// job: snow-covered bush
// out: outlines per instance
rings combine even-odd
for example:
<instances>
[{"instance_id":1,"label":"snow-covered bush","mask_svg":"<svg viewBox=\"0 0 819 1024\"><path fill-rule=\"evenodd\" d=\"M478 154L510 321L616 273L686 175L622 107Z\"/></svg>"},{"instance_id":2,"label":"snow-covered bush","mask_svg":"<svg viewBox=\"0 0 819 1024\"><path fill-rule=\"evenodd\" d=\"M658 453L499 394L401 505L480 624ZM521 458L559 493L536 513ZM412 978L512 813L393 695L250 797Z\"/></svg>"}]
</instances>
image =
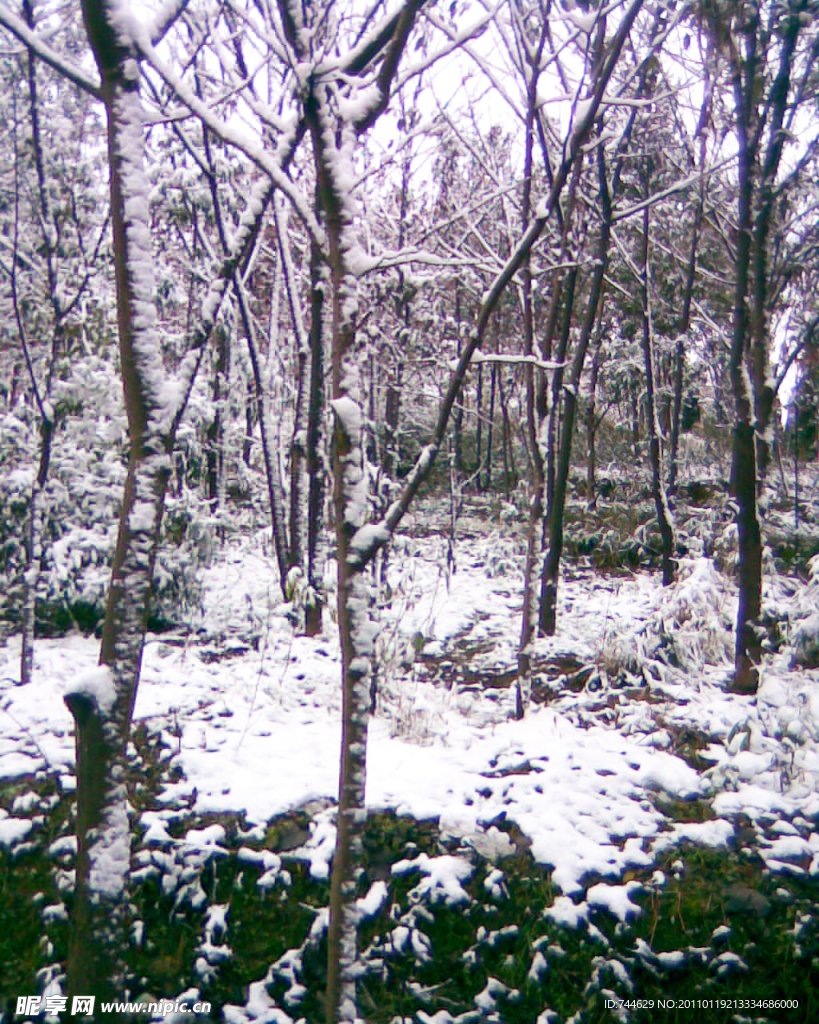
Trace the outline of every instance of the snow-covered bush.
<instances>
[{"instance_id":1,"label":"snow-covered bush","mask_svg":"<svg viewBox=\"0 0 819 1024\"><path fill-rule=\"evenodd\" d=\"M112 351L88 354L63 367L52 388L55 421L49 469L42 498L41 560L37 594L38 630L50 635L72 628L92 629L103 616L127 467L127 427L122 401L122 388ZM0 616L16 629L22 605L22 574L25 563L25 542L31 494L39 453L39 422L32 406L20 400L15 408L0 418L0 464L7 469L0 477L0 584L3 594ZM182 484L168 501L164 525L165 538L156 567L154 613L156 621L179 622L179 612L197 601L196 569L211 555L213 531L208 524L209 510L197 491Z\"/></svg>"},{"instance_id":2,"label":"snow-covered bush","mask_svg":"<svg viewBox=\"0 0 819 1024\"><path fill-rule=\"evenodd\" d=\"M727 581L717 570L711 560L703 558L681 560L677 583L662 592L663 602L655 616L653 628L667 657L673 650L673 659L680 668L689 671L701 670L706 664L714 665L731 659L733 652L733 605L730 599Z\"/></svg>"},{"instance_id":3,"label":"snow-covered bush","mask_svg":"<svg viewBox=\"0 0 819 1024\"><path fill-rule=\"evenodd\" d=\"M819 668L819 555L812 557L809 564L810 578L808 586L799 592L797 602L791 616L791 635L792 657L794 664L806 668Z\"/></svg>"}]
</instances>

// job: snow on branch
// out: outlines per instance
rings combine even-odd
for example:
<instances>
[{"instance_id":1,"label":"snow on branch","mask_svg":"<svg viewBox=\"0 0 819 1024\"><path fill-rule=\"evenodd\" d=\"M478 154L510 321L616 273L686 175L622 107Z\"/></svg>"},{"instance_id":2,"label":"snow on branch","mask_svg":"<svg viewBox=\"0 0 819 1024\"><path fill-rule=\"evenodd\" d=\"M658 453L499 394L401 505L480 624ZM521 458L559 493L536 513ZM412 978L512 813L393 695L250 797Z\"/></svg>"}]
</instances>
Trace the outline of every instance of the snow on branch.
<instances>
[{"instance_id":1,"label":"snow on branch","mask_svg":"<svg viewBox=\"0 0 819 1024\"><path fill-rule=\"evenodd\" d=\"M735 162L736 156L732 155L704 172L699 170L664 189L649 196L645 199L615 214L612 219L614 223L618 223L631 217L673 195L686 190L692 186L699 183L703 175L709 177L715 174L727 165Z\"/></svg>"},{"instance_id":2,"label":"snow on branch","mask_svg":"<svg viewBox=\"0 0 819 1024\"><path fill-rule=\"evenodd\" d=\"M399 62L404 51L418 12L427 0L409 0L400 12L380 69L377 76L377 88L380 95L378 101L360 118L356 120L355 124L357 132L363 132L373 125L387 107L391 87L395 78Z\"/></svg>"},{"instance_id":3,"label":"snow on branch","mask_svg":"<svg viewBox=\"0 0 819 1024\"><path fill-rule=\"evenodd\" d=\"M363 569L392 535L409 508L420 486L429 474L445 437L452 411L473 357L479 349L492 315L506 288L523 264L541 235L558 201L574 162L592 127L626 38L644 1L633 0L609 45L591 96L570 137L568 150L554 177L548 197L543 200L534 219L488 290L483 296L475 329L459 358L440 408L432 441L424 448L405 482L401 494L389 508L381 521L362 535L356 534L347 561L354 570Z\"/></svg>"},{"instance_id":4,"label":"snow on branch","mask_svg":"<svg viewBox=\"0 0 819 1024\"><path fill-rule=\"evenodd\" d=\"M324 231L320 226L310 205L285 173L280 160L272 157L262 144L246 137L229 123L223 121L214 114L210 106L201 100L194 92L162 59L155 50L146 33L141 33L135 42L140 52L182 103L188 107L217 138L241 151L261 170L270 177L273 183L290 201L317 244L323 246L325 241Z\"/></svg>"},{"instance_id":5,"label":"snow on branch","mask_svg":"<svg viewBox=\"0 0 819 1024\"><path fill-rule=\"evenodd\" d=\"M471 365L490 364L497 364L514 366L529 365L547 372L551 372L566 367L566 362L546 361L531 355L518 354L484 353L477 349L472 354ZM452 360L448 367L453 371L458 370L458 360Z\"/></svg>"},{"instance_id":6,"label":"snow on branch","mask_svg":"<svg viewBox=\"0 0 819 1024\"><path fill-rule=\"evenodd\" d=\"M86 75L84 71L49 46L18 17L5 6L0 5L0 24L4 27L23 43L37 56L63 77L98 100L102 99L101 88L98 82Z\"/></svg>"},{"instance_id":7,"label":"snow on branch","mask_svg":"<svg viewBox=\"0 0 819 1024\"><path fill-rule=\"evenodd\" d=\"M150 34L152 44L155 46L159 44L170 29L187 8L190 0L167 0L156 13Z\"/></svg>"}]
</instances>

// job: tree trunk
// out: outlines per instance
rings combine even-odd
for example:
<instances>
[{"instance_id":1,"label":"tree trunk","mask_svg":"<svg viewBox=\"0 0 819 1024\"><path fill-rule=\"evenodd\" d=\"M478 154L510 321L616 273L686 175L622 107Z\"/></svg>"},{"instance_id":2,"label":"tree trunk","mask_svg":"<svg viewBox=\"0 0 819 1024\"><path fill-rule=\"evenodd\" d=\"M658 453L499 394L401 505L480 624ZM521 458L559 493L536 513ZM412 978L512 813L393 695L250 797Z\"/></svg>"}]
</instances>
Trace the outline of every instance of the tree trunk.
<instances>
[{"instance_id":1,"label":"tree trunk","mask_svg":"<svg viewBox=\"0 0 819 1024\"><path fill-rule=\"evenodd\" d=\"M696 270L696 263L704 201L704 174L701 180L698 203L696 208L684 288L683 304L677 328L677 337L675 349L673 388L673 399L670 436L668 492L671 497L676 493L678 470L678 453L681 424L685 360L685 341L690 325L690 314ZM704 167L705 155L705 138L704 133L701 148L701 166Z\"/></svg>"},{"instance_id":2,"label":"tree trunk","mask_svg":"<svg viewBox=\"0 0 819 1024\"><path fill-rule=\"evenodd\" d=\"M368 490L359 352L356 347L357 283L348 262L351 225L346 200L346 164L333 144L352 128L337 119L323 93L323 84L309 97L304 110L311 132L320 202L326 221L332 304L332 406L335 416L332 452L334 514L338 572L338 618L342 663L342 728L336 844L331 879L326 1010L328 1024L357 1021L358 927L357 894L363 874L363 827L372 662L377 626L373 620L367 575L355 565L353 538L366 521Z\"/></svg>"},{"instance_id":3,"label":"tree trunk","mask_svg":"<svg viewBox=\"0 0 819 1024\"><path fill-rule=\"evenodd\" d=\"M254 384L248 380L245 399L245 435L242 446L242 456L245 466L249 469L251 462L254 431L258 416L257 410Z\"/></svg>"},{"instance_id":4,"label":"tree trunk","mask_svg":"<svg viewBox=\"0 0 819 1024\"><path fill-rule=\"evenodd\" d=\"M36 595L41 566L43 529L42 512L43 495L49 468L53 430L53 420L47 416L41 420L40 431L41 436L39 468L31 493L25 547L24 589L21 660L21 684L29 684L33 678L33 652L36 621Z\"/></svg>"},{"instance_id":5,"label":"tree trunk","mask_svg":"<svg viewBox=\"0 0 819 1024\"><path fill-rule=\"evenodd\" d=\"M640 288L642 311L642 346L646 377L646 415L649 444L649 454L652 482L652 490L662 543L662 563L663 585L668 586L674 582L676 573L674 525L665 490L662 462L661 435L656 408L654 354L649 255L649 235L650 211L647 205L643 213L643 229L641 239L640 266L641 276Z\"/></svg>"},{"instance_id":6,"label":"tree trunk","mask_svg":"<svg viewBox=\"0 0 819 1024\"><path fill-rule=\"evenodd\" d=\"M306 448L306 467L308 482L307 509L307 551L306 574L308 589L305 607L305 631L307 636L317 636L322 629L323 588L320 563L320 545L322 536L324 496L323 418L324 402L324 356L323 311L325 285L322 275L321 253L315 242L311 242L310 259L311 294L310 349L310 369Z\"/></svg>"},{"instance_id":7,"label":"tree trunk","mask_svg":"<svg viewBox=\"0 0 819 1024\"><path fill-rule=\"evenodd\" d=\"M479 363L477 369L476 408L476 467L478 491L482 490L481 481L482 455L483 400L482 392L483 390L483 364Z\"/></svg>"},{"instance_id":8,"label":"tree trunk","mask_svg":"<svg viewBox=\"0 0 819 1024\"><path fill-rule=\"evenodd\" d=\"M297 289L289 236L287 210L286 206L280 210L274 206L274 213L282 273L295 343L296 371L296 397L293 416L293 432L290 450L290 483L288 572L300 576L305 572L305 559L307 522L307 509L305 499L305 472L307 456L309 392L308 365L310 358L310 342L306 332Z\"/></svg>"},{"instance_id":9,"label":"tree trunk","mask_svg":"<svg viewBox=\"0 0 819 1024\"><path fill-rule=\"evenodd\" d=\"M485 482L483 490L487 491L491 491L492 485L492 466L493 436L495 401L497 384L498 366L494 362L491 367L490 378L490 391L489 414L487 429L487 437L485 467Z\"/></svg>"},{"instance_id":10,"label":"tree trunk","mask_svg":"<svg viewBox=\"0 0 819 1024\"><path fill-rule=\"evenodd\" d=\"M531 694L532 658L531 653L536 613L534 580L536 576L539 547L538 529L542 516L544 477L544 466L539 434L539 400L541 389L545 396L545 388L535 374L535 368L528 360L523 367L525 399L526 440L530 458L529 517L527 536L527 550L524 574L521 634L518 652L518 671L516 681L516 719L522 719L527 711ZM535 119L537 115L537 88L539 68L537 62L533 66L527 86L527 98L523 188L521 207L522 230L527 231L531 214L531 206ZM529 357L534 356L534 320L533 287L530 257L527 253L522 269L523 355ZM545 41L545 29L537 51L541 54Z\"/></svg>"},{"instance_id":11,"label":"tree trunk","mask_svg":"<svg viewBox=\"0 0 819 1024\"><path fill-rule=\"evenodd\" d=\"M224 490L223 484L224 472L224 431L223 427L225 407L228 391L228 342L225 327L220 327L218 332L217 357L212 383L212 401L214 412L212 421L207 430L207 464L208 498L212 515L223 512Z\"/></svg>"},{"instance_id":12,"label":"tree trunk","mask_svg":"<svg viewBox=\"0 0 819 1024\"><path fill-rule=\"evenodd\" d=\"M270 410L267 386L263 376L252 324L244 294L238 281L234 281L240 315L248 349L254 382L259 399L259 423L261 443L271 517L274 547L279 572L280 588L284 598L288 599L287 582L290 561L288 540L286 534L286 519L284 511L284 499L278 453L270 439Z\"/></svg>"},{"instance_id":13,"label":"tree trunk","mask_svg":"<svg viewBox=\"0 0 819 1024\"><path fill-rule=\"evenodd\" d=\"M516 485L516 471L512 432L508 409L508 398L502 377L501 378L499 391L502 419L502 448L503 458L504 488L508 499L511 491ZM508 386L512 387L511 379Z\"/></svg>"},{"instance_id":14,"label":"tree trunk","mask_svg":"<svg viewBox=\"0 0 819 1024\"><path fill-rule=\"evenodd\" d=\"M754 425L753 398L745 365L749 330L747 308L747 297L751 255L752 159L747 136L747 125L741 115L745 99L738 68L735 72L735 89L740 103L737 116L739 149L738 160L738 225L735 261L735 286L730 371L735 408L735 421L733 433L732 488L737 507L739 600L736 631L735 672L731 688L736 692L754 694L758 686L761 649L758 622L761 606L762 556L761 531L757 508L757 455Z\"/></svg>"},{"instance_id":15,"label":"tree trunk","mask_svg":"<svg viewBox=\"0 0 819 1024\"><path fill-rule=\"evenodd\" d=\"M100 70L107 116L114 260L122 373L130 438L130 455L102 637L99 670L76 681L65 700L75 719L78 784L78 857L68 965L68 995L93 995L99 998L121 998L124 992L126 939L123 932L130 850L130 839L125 782L125 751L139 674L170 461L167 432L170 424L160 389L164 380L156 324L147 180L143 169L144 121L134 57L114 23L118 8L105 0L83 0L83 11L87 33Z\"/></svg>"},{"instance_id":16,"label":"tree trunk","mask_svg":"<svg viewBox=\"0 0 819 1024\"><path fill-rule=\"evenodd\" d=\"M603 146L598 147L598 172L601 209L603 216L588 302L563 398L564 409L559 451L557 460L552 508L547 521L548 546L542 572L539 628L544 635L553 636L556 628L556 601L564 534L563 527L577 405L577 398L588 348L602 299L610 239L612 210L606 175Z\"/></svg>"},{"instance_id":17,"label":"tree trunk","mask_svg":"<svg viewBox=\"0 0 819 1024\"><path fill-rule=\"evenodd\" d=\"M459 473L464 473L462 435L462 426L464 411L464 397L460 396L455 408L453 418L453 441L455 470ZM459 283L455 282L455 316L457 336L457 356L461 356L461 295Z\"/></svg>"},{"instance_id":18,"label":"tree trunk","mask_svg":"<svg viewBox=\"0 0 819 1024\"><path fill-rule=\"evenodd\" d=\"M596 407L596 394L600 368L602 363L602 312L601 312L592 361L589 384L589 395L585 418L585 422L587 442L587 497L590 509L595 509L597 497L596 490L596 436L598 425Z\"/></svg>"},{"instance_id":19,"label":"tree trunk","mask_svg":"<svg viewBox=\"0 0 819 1024\"><path fill-rule=\"evenodd\" d=\"M632 447L635 458L637 458L639 453L640 427L639 386L636 380L631 380L629 387L629 394L631 406L631 435Z\"/></svg>"}]
</instances>

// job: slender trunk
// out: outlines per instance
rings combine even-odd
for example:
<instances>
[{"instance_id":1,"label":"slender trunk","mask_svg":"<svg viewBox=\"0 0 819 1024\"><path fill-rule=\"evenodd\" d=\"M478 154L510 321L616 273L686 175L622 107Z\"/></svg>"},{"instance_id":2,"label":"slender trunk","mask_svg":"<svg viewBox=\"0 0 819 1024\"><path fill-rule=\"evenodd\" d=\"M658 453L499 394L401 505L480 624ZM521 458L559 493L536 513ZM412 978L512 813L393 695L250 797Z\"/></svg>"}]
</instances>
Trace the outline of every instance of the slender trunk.
<instances>
[{"instance_id":1,"label":"slender trunk","mask_svg":"<svg viewBox=\"0 0 819 1024\"><path fill-rule=\"evenodd\" d=\"M306 574L308 587L305 611L305 631L307 636L317 636L322 630L323 589L319 556L323 525L324 487L323 429L324 391L324 356L323 311L325 284L322 274L321 253L315 243L311 243L310 260L311 293L310 352L310 369L306 448L306 467L308 482L307 511L307 551Z\"/></svg>"},{"instance_id":2,"label":"slender trunk","mask_svg":"<svg viewBox=\"0 0 819 1024\"><path fill-rule=\"evenodd\" d=\"M646 379L646 414L653 498L661 536L663 585L668 586L674 582L676 574L676 562L674 557L675 541L674 525L665 490L662 462L661 436L656 407L653 327L651 308L650 266L649 261L649 237L650 211L647 205L643 214L643 229L641 239L640 266L641 276L640 288L642 311L642 345Z\"/></svg>"},{"instance_id":3,"label":"slender trunk","mask_svg":"<svg viewBox=\"0 0 819 1024\"><path fill-rule=\"evenodd\" d=\"M53 433L53 420L44 417L40 426L40 455L38 472L33 485L30 499L29 518L26 534L25 553L23 621L21 661L21 684L31 683L33 677L33 653L36 618L36 595L42 560L43 510L43 494L48 475L51 453L51 445Z\"/></svg>"},{"instance_id":4,"label":"slender trunk","mask_svg":"<svg viewBox=\"0 0 819 1024\"><path fill-rule=\"evenodd\" d=\"M283 490L278 454L269 435L270 422L269 399L267 384L263 377L253 325L249 310L242 276L238 268L234 266L231 277L239 314L248 349L256 393L258 397L258 414L263 460L265 469L272 525L273 539L282 594L287 599L287 578L290 565ZM224 509L226 477L225 465L224 422L230 385L231 357L232 353L227 335L223 332L217 374L221 373L224 382L220 395L218 430L218 476L217 503L220 510ZM203 134L203 144L209 171L208 177L214 216L223 253L227 257L230 248L222 212L207 130ZM292 291L288 288L288 296L293 304Z\"/></svg>"},{"instance_id":5,"label":"slender trunk","mask_svg":"<svg viewBox=\"0 0 819 1024\"><path fill-rule=\"evenodd\" d=\"M461 395L455 407L453 418L453 433L454 463L455 469L459 474L464 472L462 437L462 426L464 411L464 399ZM459 358L461 354L461 295L459 283L455 282L455 316L457 336L457 352Z\"/></svg>"},{"instance_id":6,"label":"slender trunk","mask_svg":"<svg viewBox=\"0 0 819 1024\"><path fill-rule=\"evenodd\" d=\"M218 331L217 359L212 382L212 401L214 412L212 421L207 430L207 466L208 498L212 514L221 513L223 509L224 490L222 483L224 472L224 416L228 390L228 343L226 330L222 327Z\"/></svg>"},{"instance_id":7,"label":"slender trunk","mask_svg":"<svg viewBox=\"0 0 819 1024\"><path fill-rule=\"evenodd\" d=\"M752 213L754 153L749 138L751 91L755 86L754 71L757 60L755 34L748 31L748 84L743 83L742 68L734 64L733 81L737 114L738 164L738 205L734 303L730 360L730 375L735 407L735 420L733 434L732 487L737 509L736 519L738 534L738 610L736 632L735 667L732 689L736 692L752 694L758 689L761 642L758 625L761 606L762 558L761 529L757 506L757 450L755 432L753 396L746 365L750 331L747 306L752 244Z\"/></svg>"},{"instance_id":8,"label":"slender trunk","mask_svg":"<svg viewBox=\"0 0 819 1024\"><path fill-rule=\"evenodd\" d=\"M555 634L557 592L563 545L565 503L567 494L578 394L589 344L602 300L610 239L612 210L606 175L603 146L598 148L598 171L601 209L603 214L588 302L563 397L564 413L556 471L552 508L548 518L548 546L542 573L539 629L544 634L550 636Z\"/></svg>"},{"instance_id":9,"label":"slender trunk","mask_svg":"<svg viewBox=\"0 0 819 1024\"><path fill-rule=\"evenodd\" d=\"M239 308L249 354L254 382L259 399L259 423L262 452L265 470L271 516L274 548L279 572L280 589L287 600L287 579L290 562L288 541L285 532L284 498L278 454L270 438L270 427L271 423L268 392L263 376L253 329L243 292L237 282L236 291Z\"/></svg>"},{"instance_id":10,"label":"slender trunk","mask_svg":"<svg viewBox=\"0 0 819 1024\"><path fill-rule=\"evenodd\" d=\"M497 381L498 365L494 362L491 367L490 378L490 391L489 414L487 429L487 437L485 467L485 481L483 490L487 491L491 491L492 485L492 462L494 415Z\"/></svg>"},{"instance_id":11,"label":"slender trunk","mask_svg":"<svg viewBox=\"0 0 819 1024\"><path fill-rule=\"evenodd\" d=\"M527 448L530 456L529 520L527 534L527 552L524 572L521 635L518 653L518 672L516 682L516 718L523 719L530 701L532 665L531 650L536 610L534 580L536 576L539 547L538 529L542 514L544 468L539 432L539 405L542 371L537 379L532 362L526 362L523 369L524 379ZM527 99L524 174L522 202L522 230L526 231L531 213L534 134L537 99L537 76L533 71L528 85ZM522 269L523 321L523 355L530 356L534 355L534 320L533 287L530 258L527 254Z\"/></svg>"},{"instance_id":12,"label":"slender trunk","mask_svg":"<svg viewBox=\"0 0 819 1024\"><path fill-rule=\"evenodd\" d=\"M290 547L288 561L289 570L303 571L304 559L304 511L304 468L306 456L307 424L307 368L309 351L300 345L297 354L297 393L294 414L294 424L290 465L290 490L289 525Z\"/></svg>"},{"instance_id":13,"label":"slender trunk","mask_svg":"<svg viewBox=\"0 0 819 1024\"><path fill-rule=\"evenodd\" d=\"M629 387L629 393L631 405L631 421L632 447L635 458L637 458L639 451L640 429L639 385L636 380L631 380Z\"/></svg>"},{"instance_id":14,"label":"slender trunk","mask_svg":"<svg viewBox=\"0 0 819 1024\"><path fill-rule=\"evenodd\" d=\"M243 440L242 451L242 456L245 466L249 468L251 464L253 438L257 417L256 402L253 383L248 381L245 399L245 436Z\"/></svg>"},{"instance_id":15,"label":"slender trunk","mask_svg":"<svg viewBox=\"0 0 819 1024\"><path fill-rule=\"evenodd\" d=\"M678 470L678 452L681 423L685 359L685 342L689 327L701 223L704 205L704 173L701 181L698 202L695 212L691 243L686 271L682 309L677 327L677 337L675 349L673 397L669 453L668 493L672 496L676 493ZM704 168L705 158L705 133L703 132L700 150L701 167Z\"/></svg>"},{"instance_id":16,"label":"slender trunk","mask_svg":"<svg viewBox=\"0 0 819 1024\"><path fill-rule=\"evenodd\" d=\"M37 383L28 344L16 286L16 268L12 270L12 302L36 403L40 414L40 447L38 471L31 490L28 519L24 541L23 610L20 673L21 684L29 684L33 678L34 639L36 624L36 599L41 569L44 520L44 491L48 476L54 421L50 400L52 376L61 351L63 336L63 306L58 293L55 263L55 242L49 230L52 219L45 174L43 150L39 122L37 78L35 57L31 48L27 48L27 63L31 136L36 172L47 277L48 297L53 317L51 353L44 388L44 401ZM16 261L20 180L15 118L14 167L15 198L14 203L14 251L11 259ZM31 0L23 0L22 11L29 29L35 28L34 12ZM17 363L12 374L12 408L14 404Z\"/></svg>"},{"instance_id":17,"label":"slender trunk","mask_svg":"<svg viewBox=\"0 0 819 1024\"><path fill-rule=\"evenodd\" d=\"M798 532L800 515L799 502L799 448L798 443L799 425L798 406L795 406L794 438L793 445L794 469L794 530Z\"/></svg>"},{"instance_id":18,"label":"slender trunk","mask_svg":"<svg viewBox=\"0 0 819 1024\"><path fill-rule=\"evenodd\" d=\"M282 273L289 309L294 339L296 370L296 396L293 414L293 431L290 449L289 484L288 574L302 575L305 570L306 517L305 494L305 469L307 457L308 415L309 394L308 367L310 357L310 344L304 325L299 298L296 292L296 283L289 238L286 211L275 210L276 226Z\"/></svg>"},{"instance_id":19,"label":"slender trunk","mask_svg":"<svg viewBox=\"0 0 819 1024\"><path fill-rule=\"evenodd\" d=\"M752 225L749 290L750 308L750 353L754 400L754 411L757 451L757 493L762 493L770 459L770 431L776 392L769 365L769 290L768 241L778 193L776 178L783 149L789 133L783 126L788 105L792 60L803 18L794 12L780 21L781 41L778 71L769 88L769 114L768 143L760 167L756 216Z\"/></svg>"},{"instance_id":20,"label":"slender trunk","mask_svg":"<svg viewBox=\"0 0 819 1024\"><path fill-rule=\"evenodd\" d=\"M400 395L402 386L403 364L399 360L395 373L395 380L387 386L384 421L385 431L385 439L383 463L383 472L388 479L392 478L398 465L399 455L397 442L400 405Z\"/></svg>"},{"instance_id":21,"label":"slender trunk","mask_svg":"<svg viewBox=\"0 0 819 1024\"><path fill-rule=\"evenodd\" d=\"M603 352L602 339L602 312L599 318L590 375L588 403L586 409L585 422L587 442L587 497L590 509L594 509L596 505L596 436L598 425L596 407L596 393Z\"/></svg>"},{"instance_id":22,"label":"slender trunk","mask_svg":"<svg viewBox=\"0 0 819 1024\"><path fill-rule=\"evenodd\" d=\"M332 141L352 132L351 127L338 122L323 98L314 93L306 103L305 114L311 132L321 207L325 214L332 302L332 405L335 419L332 450L334 514L338 572L338 620L342 662L342 731L336 844L331 879L326 1010L328 1024L357 1021L358 927L357 894L363 874L363 826L372 663L377 626L373 620L368 575L355 564L354 536L366 520L368 482L366 465L364 420L355 318L357 314L357 283L348 261L351 227L346 199L346 169Z\"/></svg>"},{"instance_id":23,"label":"slender trunk","mask_svg":"<svg viewBox=\"0 0 819 1024\"><path fill-rule=\"evenodd\" d=\"M568 272L563 290L564 304L561 326L555 357L557 365L552 378L552 389L548 423L546 462L546 531L554 503L557 453L561 428L560 422L563 386L563 364L566 359L569 343L577 280L577 268L576 264Z\"/></svg>"},{"instance_id":24,"label":"slender trunk","mask_svg":"<svg viewBox=\"0 0 819 1024\"><path fill-rule=\"evenodd\" d=\"M508 400L502 376L499 387L499 396L502 419L502 445L504 485L505 492L508 498L512 489L515 485L514 478L515 473L513 445L511 427L508 410Z\"/></svg>"},{"instance_id":25,"label":"slender trunk","mask_svg":"<svg viewBox=\"0 0 819 1024\"><path fill-rule=\"evenodd\" d=\"M483 422L482 418L483 412L482 408L483 372L483 364L479 363L477 369L476 410L476 469L478 490L482 490L481 483L482 451L482 432Z\"/></svg>"}]
</instances>

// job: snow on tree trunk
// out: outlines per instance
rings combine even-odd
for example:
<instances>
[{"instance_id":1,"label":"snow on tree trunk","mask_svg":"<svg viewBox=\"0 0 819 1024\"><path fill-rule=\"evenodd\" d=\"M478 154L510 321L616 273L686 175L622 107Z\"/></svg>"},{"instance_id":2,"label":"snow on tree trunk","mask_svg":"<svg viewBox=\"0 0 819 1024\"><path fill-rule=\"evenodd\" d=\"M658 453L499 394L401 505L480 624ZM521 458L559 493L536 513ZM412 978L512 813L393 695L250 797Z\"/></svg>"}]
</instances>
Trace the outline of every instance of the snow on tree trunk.
<instances>
[{"instance_id":1,"label":"snow on tree trunk","mask_svg":"<svg viewBox=\"0 0 819 1024\"><path fill-rule=\"evenodd\" d=\"M357 282L349 263L354 242L348 184L352 179L351 155L355 144L355 128L340 115L332 85L318 86L307 113L313 142L319 197L326 223L330 274L332 321L332 405L335 421L332 450L333 498L338 570L338 617L342 662L342 729L336 847L332 867L328 940L327 1019L330 1024L357 1020L358 921L356 899L362 871L367 741L370 701L370 682L377 626L372 617L368 577L351 559L355 534L365 524L368 511L368 485L360 372L360 354L356 349Z\"/></svg>"},{"instance_id":2,"label":"snow on tree trunk","mask_svg":"<svg viewBox=\"0 0 819 1024\"><path fill-rule=\"evenodd\" d=\"M68 987L71 994L93 994L101 998L122 996L124 979L122 932L130 849L125 772L125 750L140 669L152 579L170 464L166 441L175 409L173 394L167 394L157 335L147 179L143 169L144 133L138 66L129 45L121 6L111 0L84 0L83 9L87 32L101 74L108 125L108 149L121 365L130 436L130 455L102 637L99 671L78 681L64 698L75 719L78 785L78 855L75 901L68 961Z\"/></svg>"},{"instance_id":3,"label":"snow on tree trunk","mask_svg":"<svg viewBox=\"0 0 819 1024\"><path fill-rule=\"evenodd\" d=\"M735 262L735 286L730 371L735 410L733 438L732 487L737 506L739 599L736 632L735 669L732 687L736 692L755 693L758 685L761 648L757 624L761 606L762 555L761 529L757 506L757 456L753 416L753 393L745 362L749 331L747 305L747 297L751 255L752 158L748 138L747 125L740 106L738 110L738 226ZM744 99L740 70L735 69L735 89L742 103Z\"/></svg>"},{"instance_id":4,"label":"snow on tree trunk","mask_svg":"<svg viewBox=\"0 0 819 1024\"><path fill-rule=\"evenodd\" d=\"M322 277L321 254L315 243L311 242L310 262L311 298L309 397L307 415L306 440L306 468L308 484L307 501L307 533L306 566L307 592L305 604L305 631L308 636L318 635L322 628L323 589L321 577L321 558L320 545L323 534L324 482L324 441L323 420L324 398L324 352L323 311L325 283Z\"/></svg>"}]
</instances>

